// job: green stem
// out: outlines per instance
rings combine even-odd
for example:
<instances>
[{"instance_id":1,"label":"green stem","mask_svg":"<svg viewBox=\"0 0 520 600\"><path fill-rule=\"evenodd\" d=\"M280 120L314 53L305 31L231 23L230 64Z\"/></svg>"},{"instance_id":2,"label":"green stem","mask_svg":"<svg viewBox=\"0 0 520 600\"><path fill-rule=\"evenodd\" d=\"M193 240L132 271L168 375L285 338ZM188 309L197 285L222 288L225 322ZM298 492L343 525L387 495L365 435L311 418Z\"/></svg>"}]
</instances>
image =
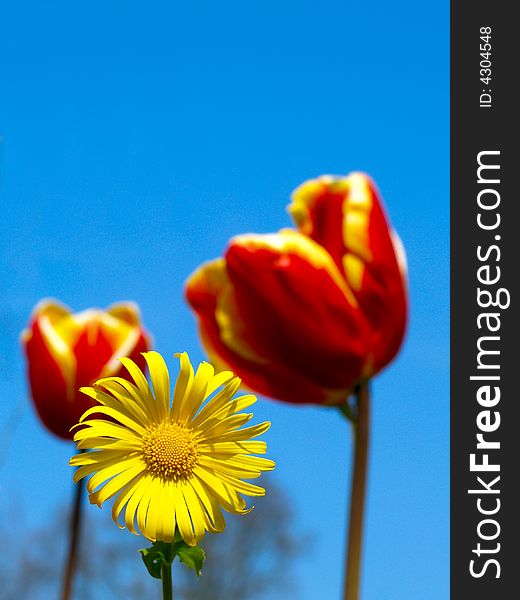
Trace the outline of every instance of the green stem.
<instances>
[{"instance_id":1,"label":"green stem","mask_svg":"<svg viewBox=\"0 0 520 600\"><path fill-rule=\"evenodd\" d=\"M357 386L355 390L356 402L356 414L352 420L354 436L354 451L349 526L345 585L344 590L344 600L359 600L363 529L366 487L366 481L369 435L370 409L369 387L367 382Z\"/></svg>"},{"instance_id":2,"label":"green stem","mask_svg":"<svg viewBox=\"0 0 520 600\"><path fill-rule=\"evenodd\" d=\"M163 564L161 568L162 589L163 593L163 600L173 600L172 581L172 563L168 564Z\"/></svg>"},{"instance_id":3,"label":"green stem","mask_svg":"<svg viewBox=\"0 0 520 600\"><path fill-rule=\"evenodd\" d=\"M76 568L78 551L81 529L81 508L84 484L82 479L78 484L75 484L75 490L73 498L73 507L70 528L69 547L63 582L61 600L69 600L72 596L73 581Z\"/></svg>"}]
</instances>

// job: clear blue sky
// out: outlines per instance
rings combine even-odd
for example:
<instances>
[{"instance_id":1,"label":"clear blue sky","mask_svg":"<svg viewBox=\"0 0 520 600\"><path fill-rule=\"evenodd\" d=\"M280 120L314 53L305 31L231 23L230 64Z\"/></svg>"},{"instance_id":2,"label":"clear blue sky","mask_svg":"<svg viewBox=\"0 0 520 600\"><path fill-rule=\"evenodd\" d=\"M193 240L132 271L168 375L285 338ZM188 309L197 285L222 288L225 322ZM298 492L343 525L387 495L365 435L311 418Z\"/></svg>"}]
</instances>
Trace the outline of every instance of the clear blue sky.
<instances>
[{"instance_id":1,"label":"clear blue sky","mask_svg":"<svg viewBox=\"0 0 520 600\"><path fill-rule=\"evenodd\" d=\"M186 348L195 360L203 359L192 316L181 297L184 278L202 261L220 255L230 237L241 232L272 232L291 223L284 209L294 186L319 174L366 170L377 180L394 223L406 246L410 269L411 323L402 355L374 382L373 431L370 466L363 600L441 600L448 597L449 525L449 340L448 336L449 256L449 3L417 3L410 0L246 2L32 2L1 0L0 77L0 189L2 214L0 308L1 447L0 515L9 499L27 507L36 523L70 494L69 446L42 431L28 401L18 336L37 300L53 295L77 310L125 299L137 300L159 351L167 355ZM299 600L339 599L345 530L345 506L351 454L349 431L336 412L317 408L296 408L263 399L257 406L257 419L271 419L270 454L279 462L275 477L295 503L297 527L315 533L315 541L298 562ZM17 405L21 415L9 440L3 432Z\"/></svg>"}]
</instances>

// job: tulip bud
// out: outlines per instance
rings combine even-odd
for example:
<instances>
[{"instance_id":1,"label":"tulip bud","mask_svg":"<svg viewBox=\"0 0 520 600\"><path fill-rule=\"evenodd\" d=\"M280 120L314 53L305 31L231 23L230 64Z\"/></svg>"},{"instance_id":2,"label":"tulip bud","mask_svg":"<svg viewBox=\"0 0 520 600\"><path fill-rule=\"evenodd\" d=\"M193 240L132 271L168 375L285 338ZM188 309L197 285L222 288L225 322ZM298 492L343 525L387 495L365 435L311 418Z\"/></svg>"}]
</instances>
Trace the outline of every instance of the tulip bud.
<instances>
[{"instance_id":1,"label":"tulip bud","mask_svg":"<svg viewBox=\"0 0 520 600\"><path fill-rule=\"evenodd\" d=\"M114 304L106 310L91 309L78 313L73 313L65 306L53 300L43 300L35 307L28 326L22 334L22 341L27 359L29 380L32 398L41 420L50 431L64 439L73 439L69 429L77 423L84 412L96 403L87 396L79 392L80 387L91 385L97 379L110 376L126 377L126 371L117 359L124 356L132 358L142 369L146 365L140 353L150 348L150 338L141 325L138 307L132 303Z\"/></svg>"},{"instance_id":2,"label":"tulip bud","mask_svg":"<svg viewBox=\"0 0 520 600\"><path fill-rule=\"evenodd\" d=\"M344 402L354 386L379 371L395 356L403 338L406 319L406 286L402 247L389 225L373 183L364 175L354 174L344 178L323 177L306 183L295 192L290 210L300 231L283 230L276 234L238 236L231 241L223 258L203 265L188 280L186 290L187 300L197 314L202 341L215 365L233 370L250 389L270 397L295 403L335 404Z\"/></svg>"}]
</instances>

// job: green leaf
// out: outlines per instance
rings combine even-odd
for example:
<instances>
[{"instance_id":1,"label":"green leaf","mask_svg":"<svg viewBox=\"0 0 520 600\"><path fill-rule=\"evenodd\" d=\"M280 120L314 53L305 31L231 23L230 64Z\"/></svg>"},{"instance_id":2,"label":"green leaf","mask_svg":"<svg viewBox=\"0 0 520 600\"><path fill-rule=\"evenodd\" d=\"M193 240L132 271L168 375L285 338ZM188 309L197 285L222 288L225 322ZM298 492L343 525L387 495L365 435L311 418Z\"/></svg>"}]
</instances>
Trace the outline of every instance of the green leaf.
<instances>
[{"instance_id":1,"label":"green leaf","mask_svg":"<svg viewBox=\"0 0 520 600\"><path fill-rule=\"evenodd\" d=\"M202 572L202 569L205 558L205 553L203 549L198 546L192 547L185 545L177 551L177 555L180 561L188 567L192 569L196 572L197 576L200 576Z\"/></svg>"},{"instance_id":2,"label":"green leaf","mask_svg":"<svg viewBox=\"0 0 520 600\"><path fill-rule=\"evenodd\" d=\"M154 542L151 547L140 550L144 564L152 577L159 579L161 579L161 570L163 565L170 566L174 558L174 555L172 545L164 542Z\"/></svg>"},{"instance_id":3,"label":"green leaf","mask_svg":"<svg viewBox=\"0 0 520 600\"><path fill-rule=\"evenodd\" d=\"M197 546L193 547L187 545L177 531L172 543L160 542L154 542L151 547L140 550L144 564L152 577L161 579L161 572L163 565L170 566L177 555L181 562L195 571L198 576L200 576L205 558L205 553L203 549Z\"/></svg>"},{"instance_id":4,"label":"green leaf","mask_svg":"<svg viewBox=\"0 0 520 600\"><path fill-rule=\"evenodd\" d=\"M339 409L345 418L353 423L355 423L355 419L356 420L351 407L347 400L344 404L338 406Z\"/></svg>"}]
</instances>

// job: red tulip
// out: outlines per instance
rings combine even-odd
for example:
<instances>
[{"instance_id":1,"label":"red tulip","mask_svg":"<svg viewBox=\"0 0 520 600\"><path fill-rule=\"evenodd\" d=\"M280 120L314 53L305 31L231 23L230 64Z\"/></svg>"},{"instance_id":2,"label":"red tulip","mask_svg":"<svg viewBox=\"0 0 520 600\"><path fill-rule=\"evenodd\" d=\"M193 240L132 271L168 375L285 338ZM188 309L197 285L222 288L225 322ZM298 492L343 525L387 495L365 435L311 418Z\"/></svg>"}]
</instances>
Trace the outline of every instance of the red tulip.
<instances>
[{"instance_id":1,"label":"red tulip","mask_svg":"<svg viewBox=\"0 0 520 600\"><path fill-rule=\"evenodd\" d=\"M84 412L96 403L87 396L79 392L79 387L88 386L101 377L116 376L126 377L126 371L117 359L124 356L132 358L142 369L146 365L140 353L150 348L150 338L141 325L138 307L132 303L114 304L105 311L93 309L74 314L65 306L53 300L45 300L36 305L27 329L21 335L28 363L28 376L33 400L41 420L50 431L63 439L73 439L69 429L77 423Z\"/></svg>"},{"instance_id":2,"label":"red tulip","mask_svg":"<svg viewBox=\"0 0 520 600\"><path fill-rule=\"evenodd\" d=\"M198 316L201 338L214 363L231 369L242 378L244 384L259 393L278 399L296 403L338 404L344 401L355 385L369 378L389 363L396 354L404 336L407 308L404 252L398 237L390 227L374 184L366 175L355 173L343 178L322 177L306 182L295 191L289 209L300 231L282 230L278 234L238 236L231 241L223 258L203 265L188 279L186 292L188 301Z\"/></svg>"}]
</instances>

